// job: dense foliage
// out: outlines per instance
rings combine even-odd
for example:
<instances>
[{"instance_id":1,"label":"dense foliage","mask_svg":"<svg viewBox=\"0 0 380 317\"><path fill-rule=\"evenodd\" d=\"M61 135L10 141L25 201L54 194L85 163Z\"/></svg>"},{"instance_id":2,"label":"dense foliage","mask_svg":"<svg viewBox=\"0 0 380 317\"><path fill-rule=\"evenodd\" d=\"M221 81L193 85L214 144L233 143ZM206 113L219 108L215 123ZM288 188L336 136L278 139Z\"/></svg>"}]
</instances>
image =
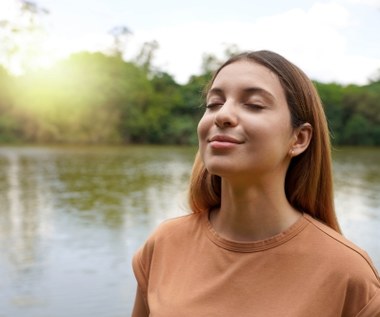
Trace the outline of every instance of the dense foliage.
<instances>
[{"instance_id":1,"label":"dense foliage","mask_svg":"<svg viewBox=\"0 0 380 317\"><path fill-rule=\"evenodd\" d=\"M0 142L19 141L23 142L76 143L162 143L183 144L194 143L196 138L194 132L201 113L200 91L205 83L205 76L193 76L186 85L180 85L166 72L151 72L146 66L131 62L126 62L116 56L108 56L101 53L79 53L60 63L51 69L34 73L30 72L20 77L11 76L4 68L0 68Z\"/></svg>"},{"instance_id":2,"label":"dense foliage","mask_svg":"<svg viewBox=\"0 0 380 317\"><path fill-rule=\"evenodd\" d=\"M0 63L8 67L17 65L20 70L25 70L24 75L16 77L0 66L0 142L67 143L145 143L168 144L193 144L197 142L196 127L202 112L202 91L212 72L220 62L213 54L203 55L202 73L191 77L187 83L182 85L177 83L170 74L152 68L152 60L159 43L155 41L144 43L139 53L133 61L127 62L123 60L127 40L132 32L125 26L116 26L109 32L113 39L113 44L108 55L101 53L78 53L59 63L51 69L32 72L31 66L37 61L45 28L44 18L50 12L34 1L14 0L19 14L12 18L0 21ZM315 83L325 107L334 144L343 145L380 145L380 69L370 84L365 86ZM225 57L231 56L240 50L234 45L228 45L225 49Z\"/></svg>"},{"instance_id":3,"label":"dense foliage","mask_svg":"<svg viewBox=\"0 0 380 317\"><path fill-rule=\"evenodd\" d=\"M380 77L378 81L374 81L368 85L362 86L353 85L343 86L335 83L329 84L315 83L323 102L331 133L333 143L339 145L380 145Z\"/></svg>"},{"instance_id":4,"label":"dense foliage","mask_svg":"<svg viewBox=\"0 0 380 317\"><path fill-rule=\"evenodd\" d=\"M110 56L100 53L78 53L59 63L52 69L28 73L20 77L10 75L4 68L0 68L0 142L71 143L145 143L168 144L196 144L196 125L202 113L202 90L210 77L210 69L205 65L203 74L191 77L186 84L178 84L169 73L153 71L144 63L126 62L119 56ZM380 80L365 86L315 83L325 107L334 143L348 145L380 145Z\"/></svg>"}]
</instances>

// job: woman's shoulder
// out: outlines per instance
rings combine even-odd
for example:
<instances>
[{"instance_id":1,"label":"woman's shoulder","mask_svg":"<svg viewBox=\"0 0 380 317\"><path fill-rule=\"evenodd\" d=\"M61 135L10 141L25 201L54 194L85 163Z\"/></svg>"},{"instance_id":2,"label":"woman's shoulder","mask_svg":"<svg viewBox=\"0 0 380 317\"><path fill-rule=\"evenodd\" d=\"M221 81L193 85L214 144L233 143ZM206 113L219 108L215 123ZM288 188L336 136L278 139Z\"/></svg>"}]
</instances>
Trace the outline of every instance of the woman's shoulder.
<instances>
[{"instance_id":1,"label":"woman's shoulder","mask_svg":"<svg viewBox=\"0 0 380 317\"><path fill-rule=\"evenodd\" d=\"M195 213L191 213L164 220L156 227L147 239L146 244L154 245L159 244L161 245L169 240L171 245L175 244L176 241L180 241L185 242L187 238L194 236L196 232L202 230L202 226L201 226L204 215Z\"/></svg>"},{"instance_id":2,"label":"woman's shoulder","mask_svg":"<svg viewBox=\"0 0 380 317\"><path fill-rule=\"evenodd\" d=\"M161 222L154 231L153 235L157 237L165 236L173 234L183 234L187 232L191 231L199 227L203 216L202 214L192 213L188 213L190 214L186 214L176 217L167 219Z\"/></svg>"},{"instance_id":3,"label":"woman's shoulder","mask_svg":"<svg viewBox=\"0 0 380 317\"><path fill-rule=\"evenodd\" d=\"M155 255L159 256L164 253L166 256L161 258L167 258L169 254L174 254L180 248L193 236L196 235L197 230L201 230L200 227L201 219L206 215L196 214L188 214L168 219L159 224L155 230L151 233L143 245L138 249L133 258L133 265L136 276L145 276L147 271L149 271L149 267L152 259ZM145 272L144 274L140 272Z\"/></svg>"},{"instance_id":4,"label":"woman's shoulder","mask_svg":"<svg viewBox=\"0 0 380 317\"><path fill-rule=\"evenodd\" d=\"M316 247L312 249L320 255L320 259L324 258L330 261L331 264L335 263L341 273L346 270L350 272L357 273L359 276L365 272L372 274L378 279L379 279L378 273L373 263L368 255L365 251L342 235L318 220L313 218L309 215L305 215L306 220L310 223L309 234L311 235L310 242Z\"/></svg>"}]
</instances>

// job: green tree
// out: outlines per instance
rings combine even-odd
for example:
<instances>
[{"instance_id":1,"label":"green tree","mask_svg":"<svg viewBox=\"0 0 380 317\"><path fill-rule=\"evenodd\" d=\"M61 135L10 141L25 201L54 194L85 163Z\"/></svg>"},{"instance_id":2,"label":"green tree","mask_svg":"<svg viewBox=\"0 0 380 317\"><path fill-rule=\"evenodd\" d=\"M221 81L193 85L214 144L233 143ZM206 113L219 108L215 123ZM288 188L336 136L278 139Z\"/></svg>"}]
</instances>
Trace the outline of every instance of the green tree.
<instances>
[{"instance_id":1,"label":"green tree","mask_svg":"<svg viewBox=\"0 0 380 317\"><path fill-rule=\"evenodd\" d=\"M18 127L21 124L18 121L17 115L15 111L12 99L13 83L13 79L7 71L6 69L0 66L0 142L6 142L15 141L22 136L18 135L20 134Z\"/></svg>"},{"instance_id":2,"label":"green tree","mask_svg":"<svg viewBox=\"0 0 380 317\"><path fill-rule=\"evenodd\" d=\"M125 51L128 39L132 32L128 27L121 25L123 26L116 26L111 29L108 33L112 36L113 41L111 49L111 56L117 57L121 59Z\"/></svg>"},{"instance_id":3,"label":"green tree","mask_svg":"<svg viewBox=\"0 0 380 317\"><path fill-rule=\"evenodd\" d=\"M332 140L335 144L339 144L342 138L343 122L342 92L343 88L342 86L336 83L324 84L325 83L314 82L320 96L327 118Z\"/></svg>"},{"instance_id":4,"label":"green tree","mask_svg":"<svg viewBox=\"0 0 380 317\"><path fill-rule=\"evenodd\" d=\"M343 134L343 138L342 143L349 145L374 145L374 142L370 136L371 134L371 125L365 117L360 114L354 114L348 121L344 128Z\"/></svg>"},{"instance_id":5,"label":"green tree","mask_svg":"<svg viewBox=\"0 0 380 317\"><path fill-rule=\"evenodd\" d=\"M7 68L17 72L23 72L31 69L38 60L42 54L41 49L44 38L43 36L45 31L44 18L49 12L49 11L33 1L20 0L14 2L18 8L18 15L11 20L0 20L0 41L1 45L0 56L0 62Z\"/></svg>"},{"instance_id":6,"label":"green tree","mask_svg":"<svg viewBox=\"0 0 380 317\"><path fill-rule=\"evenodd\" d=\"M119 58L107 56L101 53L78 53L56 65L53 69L44 72L30 73L18 81L18 90L23 92L17 97L17 103L24 113L32 113L36 123L33 129L24 132L31 139L41 142L60 142L117 143L123 141L129 142L130 132L128 123L137 122L142 117L139 112L146 104L150 84L143 71L133 64L125 62ZM137 116L132 116L137 110ZM32 117L28 121L33 122Z\"/></svg>"},{"instance_id":7,"label":"green tree","mask_svg":"<svg viewBox=\"0 0 380 317\"><path fill-rule=\"evenodd\" d=\"M176 119L173 123L173 127L178 134L176 135L181 139L180 144L185 142L192 144L197 144L197 136L196 131L198 123L204 111L204 90L212 74L207 72L201 75L193 75L186 84L180 87L183 103L174 109L173 113Z\"/></svg>"},{"instance_id":8,"label":"green tree","mask_svg":"<svg viewBox=\"0 0 380 317\"><path fill-rule=\"evenodd\" d=\"M135 59L135 63L141 67L147 74L151 74L154 73L153 65L153 61L155 53L159 47L158 41L154 40L153 41L147 42L144 43L140 51L137 55ZM160 73L162 72L158 72L158 76Z\"/></svg>"}]
</instances>

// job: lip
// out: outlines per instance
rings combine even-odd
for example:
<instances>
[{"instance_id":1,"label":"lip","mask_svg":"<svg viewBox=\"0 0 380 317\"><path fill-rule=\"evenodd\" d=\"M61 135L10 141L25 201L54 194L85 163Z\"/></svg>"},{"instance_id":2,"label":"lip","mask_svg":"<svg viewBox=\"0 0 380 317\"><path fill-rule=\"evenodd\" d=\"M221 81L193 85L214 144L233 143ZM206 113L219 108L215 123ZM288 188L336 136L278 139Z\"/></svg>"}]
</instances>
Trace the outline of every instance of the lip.
<instances>
[{"instance_id":1,"label":"lip","mask_svg":"<svg viewBox=\"0 0 380 317\"><path fill-rule=\"evenodd\" d=\"M240 144L243 143L243 142L231 136L227 135L213 135L209 140L209 142L213 142L228 143Z\"/></svg>"}]
</instances>

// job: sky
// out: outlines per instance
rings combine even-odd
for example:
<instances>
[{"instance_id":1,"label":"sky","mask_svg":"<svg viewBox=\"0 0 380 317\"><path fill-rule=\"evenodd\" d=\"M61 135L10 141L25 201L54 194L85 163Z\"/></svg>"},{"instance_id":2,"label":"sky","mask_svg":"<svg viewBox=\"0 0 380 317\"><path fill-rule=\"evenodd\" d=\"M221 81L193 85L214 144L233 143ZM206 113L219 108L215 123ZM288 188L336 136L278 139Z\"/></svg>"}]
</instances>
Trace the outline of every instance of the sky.
<instances>
[{"instance_id":1,"label":"sky","mask_svg":"<svg viewBox=\"0 0 380 317\"><path fill-rule=\"evenodd\" d=\"M51 62L77 51L106 51L113 42L109 32L114 26L126 26L132 32L127 41L125 58L130 59L136 56L144 42L156 40L159 44L154 60L154 66L169 73L180 83L185 83L191 75L200 73L203 53L214 54L220 58L224 57L223 53L227 46L235 45L241 50L269 49L281 54L299 66L313 79L325 82L331 82L363 84L380 69L380 0L322 0L318 1L302 0L194 0L190 1L170 0L134 0L35 0L37 4L50 12L44 19L47 32L44 40L45 60ZM0 0L0 20L9 13L9 3L16 0Z\"/></svg>"}]
</instances>

